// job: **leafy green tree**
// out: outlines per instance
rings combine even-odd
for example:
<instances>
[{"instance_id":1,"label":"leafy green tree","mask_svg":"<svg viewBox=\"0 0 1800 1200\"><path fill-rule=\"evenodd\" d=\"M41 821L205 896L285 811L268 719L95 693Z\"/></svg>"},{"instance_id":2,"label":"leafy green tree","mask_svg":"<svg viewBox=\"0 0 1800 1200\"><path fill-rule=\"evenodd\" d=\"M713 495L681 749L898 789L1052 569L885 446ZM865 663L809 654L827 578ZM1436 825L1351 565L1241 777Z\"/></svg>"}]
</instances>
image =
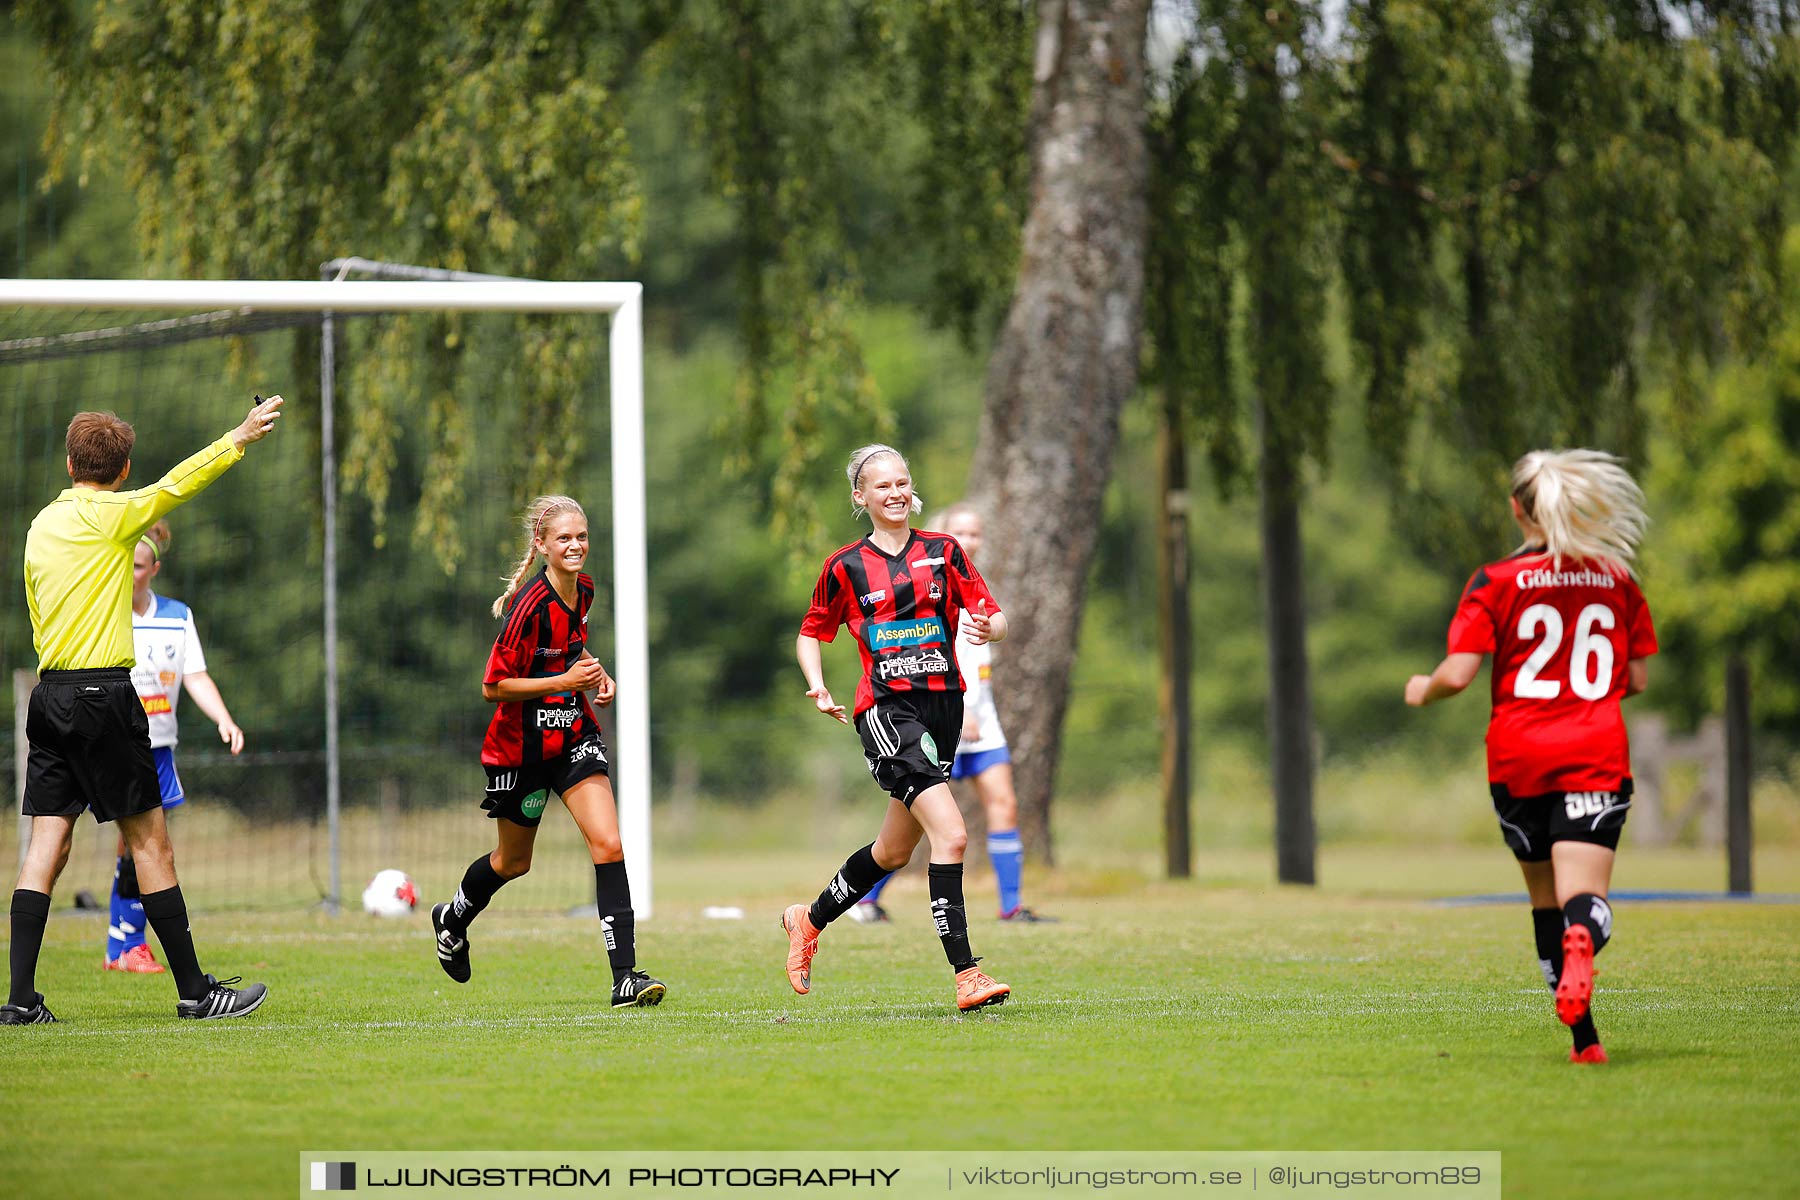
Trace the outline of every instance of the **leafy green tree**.
<instances>
[{"instance_id":1,"label":"leafy green tree","mask_svg":"<svg viewBox=\"0 0 1800 1200\"><path fill-rule=\"evenodd\" d=\"M1673 676L1660 686L1672 708L1689 720L1721 709L1724 659L1741 655L1749 668L1754 689L1753 716L1760 726L1800 740L1800 682L1793 665L1800 660L1800 227L1789 231L1784 255L1785 313L1764 357L1721 370L1697 412L1671 414L1669 440L1658 446L1648 486L1657 519L1647 552L1646 583L1653 598L1662 647L1656 671Z\"/></svg>"}]
</instances>

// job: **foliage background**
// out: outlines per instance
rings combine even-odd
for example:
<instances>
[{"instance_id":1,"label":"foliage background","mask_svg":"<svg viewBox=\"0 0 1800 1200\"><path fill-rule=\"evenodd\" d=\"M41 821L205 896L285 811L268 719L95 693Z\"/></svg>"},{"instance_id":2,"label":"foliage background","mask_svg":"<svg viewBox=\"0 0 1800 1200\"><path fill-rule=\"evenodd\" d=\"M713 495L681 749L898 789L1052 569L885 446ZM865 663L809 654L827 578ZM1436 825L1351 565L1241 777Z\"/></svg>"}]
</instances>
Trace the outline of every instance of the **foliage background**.
<instances>
[{"instance_id":1,"label":"foliage background","mask_svg":"<svg viewBox=\"0 0 1800 1200\"><path fill-rule=\"evenodd\" d=\"M801 33L762 6L725 6L706 21L657 6L596 18L617 53L497 55L493 76L454 71L457 42L437 46L409 66L433 98L407 111L357 91L357 105L322 124L309 114L267 114L247 78L244 109L188 133L221 153L247 130L307 117L293 135L317 138L322 179L375 171L386 179L381 217L320 189L311 230L266 229L266 256L245 261L179 236L169 198L150 197L97 137L54 183L43 52L17 26L0 39L9 132L0 146L0 269L11 275L128 276L195 270L310 274L317 247L478 269L639 277L645 281L652 525L652 707L659 802L752 805L866 798L854 746L812 718L790 659L791 637L819 560L855 534L837 454L877 432L907 448L928 502L964 491L994 310L1010 266L1003 241L966 223L1016 223L1018 147L988 146L941 111L942 134L963 138L971 170L945 178L910 173L908 151L926 139L929 107L879 102L852 73L871 40L898 39L904 61L932 63L920 26L896 27L884 5L839 7ZM346 367L346 624L361 639L395 605L414 611L388 664L346 679L347 746L373 764L351 790L367 800L400 770L409 780L408 804L470 795L483 706L474 703L473 674L492 636L484 602L512 551L508 510L542 478L561 476L587 500L604 550L606 477L602 378L574 372L597 333L565 322L388 322L358 326ZM1666 647L1643 705L1690 725L1720 707L1721 649L1744 645L1757 673L1758 747L1772 803L1789 793L1800 738L1800 252L1790 234L1777 322L1767 352L1747 361L1641 356L1642 428L1618 432L1617 448L1633 451L1656 518L1644 569ZM1404 708L1400 686L1435 661L1456 591L1474 564L1433 527L1434 503L1456 518L1499 512L1491 469L1472 468L1431 414L1414 440L1423 448L1399 475L1381 422L1344 419L1322 424L1306 471L1310 634L1327 838L1383 837L1396 808L1428 814L1444 802L1444 782L1480 816L1479 737L1486 714L1478 696L1420 714ZM297 399L284 435L295 494L273 512L262 503L267 476L225 487L177 518L184 527L163 588L195 602L232 704L262 751L288 755L251 786L219 785L249 808L277 789L297 812L317 803L316 489L305 493L315 344L306 334L268 335L94 396L140 423L140 468L168 464L219 429L251 374ZM1154 414L1147 398L1127 412L1074 682L1059 796L1152 825L1158 732L1154 696ZM1196 680L1200 841L1247 841L1266 835L1260 763L1266 684L1253 504L1205 475L1195 491ZM763 82L822 89L815 105L722 106L758 81L630 56L634 43L694 20L683 46L733 46L756 35L768 44ZM1324 292L1314 332L1331 410L1356 411L1371 362L1352 347L1354 275L1313 263ZM0 534L9 562L34 511L58 482L26 461L67 418L1 394L12 411L15 489ZM494 109L489 102L535 72L562 72L574 107L557 115ZM1015 112L1020 63L969 79L970 103ZM31 664L23 604L0 608L0 656L9 667ZM571 171L534 159L571 127L603 152ZM545 421L574 433L557 458L505 453ZM516 146L520 161L449 171L493 146ZM827 661L830 678L847 688L854 660L841 644ZM1414 382L1452 361L1415 355L1407 367ZM294 47L262 47L271 65L308 58ZM374 164L365 142L388 130L390 158ZM222 767L190 725L192 757ZM954 6L923 6L947 21L977 19ZM546 223L548 211L581 210L577 225ZM1696 147L1690 171L1724 170ZM461 145L455 114L486 141ZM10 334L39 318L0 314ZM276 649L284 670L256 669Z\"/></svg>"}]
</instances>

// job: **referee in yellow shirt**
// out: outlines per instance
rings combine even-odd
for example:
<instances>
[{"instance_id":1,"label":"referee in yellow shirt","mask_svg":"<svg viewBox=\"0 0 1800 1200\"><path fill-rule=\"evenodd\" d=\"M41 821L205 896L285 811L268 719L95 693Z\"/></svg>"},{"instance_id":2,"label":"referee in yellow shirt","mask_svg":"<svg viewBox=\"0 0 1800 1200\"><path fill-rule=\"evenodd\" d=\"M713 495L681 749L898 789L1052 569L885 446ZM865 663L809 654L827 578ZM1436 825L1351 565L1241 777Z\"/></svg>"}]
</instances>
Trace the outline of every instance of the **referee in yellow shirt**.
<instances>
[{"instance_id":1,"label":"referee in yellow shirt","mask_svg":"<svg viewBox=\"0 0 1800 1200\"><path fill-rule=\"evenodd\" d=\"M142 905L179 991L178 1017L208 1019L246 1015L262 1003L267 989L259 983L239 989L200 971L174 866L142 704L130 679L135 653L131 627L132 555L142 533L172 509L192 498L242 458L246 447L272 431L284 402L278 395L258 402L241 424L146 488L125 492L135 434L131 426L111 413L79 412L67 430L68 471L73 484L36 515L25 542L24 576L40 676L30 697L24 814L32 818L29 850L11 901L10 996L0 1010L0 1026L55 1022L34 983L54 883L67 863L75 820L85 808L101 823L117 820L138 866Z\"/></svg>"}]
</instances>

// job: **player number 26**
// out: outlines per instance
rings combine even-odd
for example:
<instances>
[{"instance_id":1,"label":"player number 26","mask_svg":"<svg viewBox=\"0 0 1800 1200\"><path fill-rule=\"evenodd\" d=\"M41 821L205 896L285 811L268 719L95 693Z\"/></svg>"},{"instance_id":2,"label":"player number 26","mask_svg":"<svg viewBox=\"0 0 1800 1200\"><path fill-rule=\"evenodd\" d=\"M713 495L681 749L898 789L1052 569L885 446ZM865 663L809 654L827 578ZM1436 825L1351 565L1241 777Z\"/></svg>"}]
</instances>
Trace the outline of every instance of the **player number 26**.
<instances>
[{"instance_id":1,"label":"player number 26","mask_svg":"<svg viewBox=\"0 0 1800 1200\"><path fill-rule=\"evenodd\" d=\"M1614 648L1602 631L1615 629L1617 617L1605 604L1589 604L1577 616L1569 668L1571 689L1583 700L1598 701L1610 691L1614 664ZM1563 619L1557 608L1537 603L1524 610L1519 619L1518 636L1525 641L1537 637L1541 628L1543 639L1515 676L1514 695L1519 698L1550 699L1560 695L1561 685L1557 680L1539 677L1560 646L1564 632Z\"/></svg>"}]
</instances>

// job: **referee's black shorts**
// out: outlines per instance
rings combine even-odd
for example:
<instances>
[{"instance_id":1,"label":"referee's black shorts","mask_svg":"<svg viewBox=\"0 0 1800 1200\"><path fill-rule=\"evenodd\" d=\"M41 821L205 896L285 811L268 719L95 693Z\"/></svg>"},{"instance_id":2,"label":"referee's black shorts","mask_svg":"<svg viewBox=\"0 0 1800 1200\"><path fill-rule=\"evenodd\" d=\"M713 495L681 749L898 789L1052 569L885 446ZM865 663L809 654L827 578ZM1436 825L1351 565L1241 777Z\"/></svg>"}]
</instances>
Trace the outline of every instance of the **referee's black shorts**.
<instances>
[{"instance_id":1,"label":"referee's black shorts","mask_svg":"<svg viewBox=\"0 0 1800 1200\"><path fill-rule=\"evenodd\" d=\"M148 721L127 668L44 671L30 696L27 724L28 752L23 815L77 817L86 808L98 823L104 823L160 808L161 795L149 740Z\"/></svg>"}]
</instances>

